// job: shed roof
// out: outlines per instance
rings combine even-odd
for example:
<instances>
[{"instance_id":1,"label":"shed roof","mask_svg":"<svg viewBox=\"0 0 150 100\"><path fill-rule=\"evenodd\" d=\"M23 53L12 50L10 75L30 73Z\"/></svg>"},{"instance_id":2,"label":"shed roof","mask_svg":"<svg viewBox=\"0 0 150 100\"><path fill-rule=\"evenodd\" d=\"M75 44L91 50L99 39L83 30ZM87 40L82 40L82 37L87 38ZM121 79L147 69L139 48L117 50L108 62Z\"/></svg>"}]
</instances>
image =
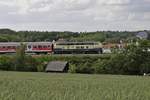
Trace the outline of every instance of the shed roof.
<instances>
[{"instance_id":1,"label":"shed roof","mask_svg":"<svg viewBox=\"0 0 150 100\"><path fill-rule=\"evenodd\" d=\"M64 68L67 67L68 62L62 61L51 61L53 62L49 62L46 68L46 72L62 72L66 69Z\"/></svg>"}]
</instances>

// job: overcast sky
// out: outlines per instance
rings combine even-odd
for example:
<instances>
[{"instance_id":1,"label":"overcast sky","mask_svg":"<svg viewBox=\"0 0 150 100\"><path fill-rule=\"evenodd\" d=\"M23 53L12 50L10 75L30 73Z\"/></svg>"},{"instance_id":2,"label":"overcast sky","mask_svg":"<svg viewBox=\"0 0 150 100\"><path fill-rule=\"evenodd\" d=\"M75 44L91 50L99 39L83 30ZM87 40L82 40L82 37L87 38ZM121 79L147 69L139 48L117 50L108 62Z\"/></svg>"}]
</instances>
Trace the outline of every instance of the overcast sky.
<instances>
[{"instance_id":1,"label":"overcast sky","mask_svg":"<svg viewBox=\"0 0 150 100\"><path fill-rule=\"evenodd\" d=\"M33 30L64 31L87 31L108 30L149 30L150 28L150 0L0 0L0 28L10 28L16 30Z\"/></svg>"}]
</instances>

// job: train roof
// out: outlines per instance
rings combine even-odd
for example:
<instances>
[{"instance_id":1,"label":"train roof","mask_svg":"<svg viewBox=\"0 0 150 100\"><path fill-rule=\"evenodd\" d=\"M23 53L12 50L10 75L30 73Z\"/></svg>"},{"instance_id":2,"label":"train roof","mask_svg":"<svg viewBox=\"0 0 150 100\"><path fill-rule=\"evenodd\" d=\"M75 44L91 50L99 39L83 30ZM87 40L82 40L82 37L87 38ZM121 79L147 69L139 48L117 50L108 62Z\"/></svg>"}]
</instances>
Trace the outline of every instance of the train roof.
<instances>
[{"instance_id":1,"label":"train roof","mask_svg":"<svg viewBox=\"0 0 150 100\"><path fill-rule=\"evenodd\" d=\"M52 44L52 42L23 42L26 44Z\"/></svg>"},{"instance_id":2,"label":"train roof","mask_svg":"<svg viewBox=\"0 0 150 100\"><path fill-rule=\"evenodd\" d=\"M93 42L89 41L85 42L72 42L66 41L68 42L56 42L57 45L81 45L79 44L84 45L89 45L100 44L100 42Z\"/></svg>"},{"instance_id":3,"label":"train roof","mask_svg":"<svg viewBox=\"0 0 150 100\"><path fill-rule=\"evenodd\" d=\"M0 42L0 45L3 46L12 45L10 46L15 45L20 45L21 43L26 44L32 45L33 44L37 44L35 45L40 44L47 44L45 45L50 44L51 46L52 42Z\"/></svg>"},{"instance_id":4,"label":"train roof","mask_svg":"<svg viewBox=\"0 0 150 100\"><path fill-rule=\"evenodd\" d=\"M0 42L0 46L10 46L8 45L15 46L19 46L21 44L17 42Z\"/></svg>"},{"instance_id":5,"label":"train roof","mask_svg":"<svg viewBox=\"0 0 150 100\"><path fill-rule=\"evenodd\" d=\"M59 43L99 43L101 42L95 41L70 41L63 39L58 39L58 40L54 42Z\"/></svg>"}]
</instances>

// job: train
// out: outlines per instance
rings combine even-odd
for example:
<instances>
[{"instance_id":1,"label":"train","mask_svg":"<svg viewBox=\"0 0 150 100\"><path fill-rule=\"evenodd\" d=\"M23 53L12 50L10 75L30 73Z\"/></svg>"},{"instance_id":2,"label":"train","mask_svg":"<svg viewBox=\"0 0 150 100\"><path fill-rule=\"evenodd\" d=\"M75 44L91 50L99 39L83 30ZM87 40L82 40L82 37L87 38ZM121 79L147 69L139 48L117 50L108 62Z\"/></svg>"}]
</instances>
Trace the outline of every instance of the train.
<instances>
[{"instance_id":1,"label":"train","mask_svg":"<svg viewBox=\"0 0 150 100\"><path fill-rule=\"evenodd\" d=\"M0 54L11 53L15 53L18 47L19 48L23 43L25 46L25 51L26 53L30 53L41 54L41 53L46 54L101 54L103 52L102 49L102 44L99 42L77 42L61 41L55 41L51 42L0 42Z\"/></svg>"},{"instance_id":2,"label":"train","mask_svg":"<svg viewBox=\"0 0 150 100\"><path fill-rule=\"evenodd\" d=\"M102 52L102 44L99 42L56 42L54 45L54 54L75 54L73 53L78 54L101 54Z\"/></svg>"},{"instance_id":3,"label":"train","mask_svg":"<svg viewBox=\"0 0 150 100\"><path fill-rule=\"evenodd\" d=\"M1 55L3 53L15 53L17 49L18 48L22 45L20 44L24 44L26 47L25 48L25 52L28 53L38 53L36 54L42 53L46 53L44 54L48 53L52 53L53 51L53 46L52 42L21 42L23 43L17 42L0 42L0 51Z\"/></svg>"}]
</instances>

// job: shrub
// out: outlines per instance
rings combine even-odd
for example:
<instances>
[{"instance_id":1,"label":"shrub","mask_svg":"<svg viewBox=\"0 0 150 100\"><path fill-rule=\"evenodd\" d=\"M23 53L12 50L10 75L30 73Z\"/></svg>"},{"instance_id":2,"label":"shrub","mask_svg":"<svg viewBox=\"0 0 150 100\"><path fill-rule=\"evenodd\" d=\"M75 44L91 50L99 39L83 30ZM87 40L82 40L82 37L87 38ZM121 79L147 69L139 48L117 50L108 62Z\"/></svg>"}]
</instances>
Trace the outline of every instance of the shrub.
<instances>
[{"instance_id":1,"label":"shrub","mask_svg":"<svg viewBox=\"0 0 150 100\"><path fill-rule=\"evenodd\" d=\"M75 64L69 64L69 68L68 72L71 73L76 73L76 68L77 68Z\"/></svg>"},{"instance_id":2,"label":"shrub","mask_svg":"<svg viewBox=\"0 0 150 100\"><path fill-rule=\"evenodd\" d=\"M13 64L12 60L13 62L13 59L12 58L5 56L1 56L0 59L0 70L13 70L12 66Z\"/></svg>"}]
</instances>

